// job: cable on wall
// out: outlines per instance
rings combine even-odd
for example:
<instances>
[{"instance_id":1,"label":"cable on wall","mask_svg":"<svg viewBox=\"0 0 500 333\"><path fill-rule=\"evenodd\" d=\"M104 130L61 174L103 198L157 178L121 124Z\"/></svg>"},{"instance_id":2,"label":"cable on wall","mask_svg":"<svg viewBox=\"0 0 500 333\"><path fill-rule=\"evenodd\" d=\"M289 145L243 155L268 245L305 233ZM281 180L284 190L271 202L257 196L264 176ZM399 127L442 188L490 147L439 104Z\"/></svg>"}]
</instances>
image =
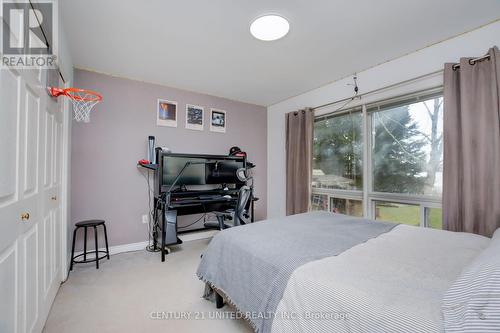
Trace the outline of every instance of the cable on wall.
<instances>
[{"instance_id":1,"label":"cable on wall","mask_svg":"<svg viewBox=\"0 0 500 333\"><path fill-rule=\"evenodd\" d=\"M354 90L353 96L345 100L345 103L339 107L339 108L331 112L334 113L340 111L343 109L358 97L361 98L359 94L359 88L357 80L357 76L358 75L354 74L352 79L354 83L350 83L346 84L349 86L353 86L353 92ZM328 106L334 104L338 103L336 102L332 103L325 104L317 107L311 108L314 110Z\"/></svg>"}]
</instances>

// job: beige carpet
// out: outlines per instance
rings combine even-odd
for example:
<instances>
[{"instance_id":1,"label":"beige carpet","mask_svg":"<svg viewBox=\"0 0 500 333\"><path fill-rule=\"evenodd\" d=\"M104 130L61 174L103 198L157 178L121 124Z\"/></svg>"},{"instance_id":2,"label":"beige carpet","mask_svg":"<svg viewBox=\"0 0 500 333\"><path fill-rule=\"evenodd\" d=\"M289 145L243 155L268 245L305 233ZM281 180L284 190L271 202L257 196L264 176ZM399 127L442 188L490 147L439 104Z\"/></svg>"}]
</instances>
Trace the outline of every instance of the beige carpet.
<instances>
[{"instance_id":1,"label":"beige carpet","mask_svg":"<svg viewBox=\"0 0 500 333\"><path fill-rule=\"evenodd\" d=\"M68 279L61 287L53 305L44 329L45 333L65 332L63 333L113 332L241 332L248 333L253 331L247 323L238 319L213 319L218 314L229 315L233 310L227 306L217 311L215 305L201 298L204 286L195 275L202 251L206 248L209 240L199 240L185 243L173 249L172 253L168 255L165 262L161 264L159 254L142 251L125 253L111 256L111 260L103 260L98 271L93 264L81 264L75 266ZM179 318L185 316L206 317L202 320ZM168 317L173 315L178 319L150 319L159 316Z\"/></svg>"}]
</instances>

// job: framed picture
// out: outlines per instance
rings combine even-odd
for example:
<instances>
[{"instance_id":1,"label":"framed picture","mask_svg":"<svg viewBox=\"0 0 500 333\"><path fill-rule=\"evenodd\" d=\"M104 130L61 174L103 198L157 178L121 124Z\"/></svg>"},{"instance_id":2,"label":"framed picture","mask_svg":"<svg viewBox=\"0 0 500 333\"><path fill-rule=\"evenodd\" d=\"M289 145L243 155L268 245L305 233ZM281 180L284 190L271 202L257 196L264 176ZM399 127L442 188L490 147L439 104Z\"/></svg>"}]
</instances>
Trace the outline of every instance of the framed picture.
<instances>
[{"instance_id":1,"label":"framed picture","mask_svg":"<svg viewBox=\"0 0 500 333\"><path fill-rule=\"evenodd\" d=\"M170 101L158 99L157 111L157 125L162 126L177 127L177 102Z\"/></svg>"},{"instance_id":2,"label":"framed picture","mask_svg":"<svg viewBox=\"0 0 500 333\"><path fill-rule=\"evenodd\" d=\"M215 109L211 109L210 124L210 131L222 133L226 133L227 119L226 111Z\"/></svg>"},{"instance_id":3,"label":"framed picture","mask_svg":"<svg viewBox=\"0 0 500 333\"><path fill-rule=\"evenodd\" d=\"M186 106L186 121L185 128L188 129L194 130L198 130L202 131L204 127L204 111L203 107L198 106L194 105L188 104Z\"/></svg>"}]
</instances>

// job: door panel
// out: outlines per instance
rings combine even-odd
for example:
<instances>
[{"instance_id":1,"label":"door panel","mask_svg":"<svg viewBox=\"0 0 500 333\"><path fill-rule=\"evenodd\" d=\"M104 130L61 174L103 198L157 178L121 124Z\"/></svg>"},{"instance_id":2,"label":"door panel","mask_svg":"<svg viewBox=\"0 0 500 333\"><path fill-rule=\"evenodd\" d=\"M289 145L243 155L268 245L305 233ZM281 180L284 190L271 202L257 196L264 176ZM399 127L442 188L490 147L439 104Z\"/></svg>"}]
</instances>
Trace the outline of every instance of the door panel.
<instances>
[{"instance_id":1,"label":"door panel","mask_svg":"<svg viewBox=\"0 0 500 333\"><path fill-rule=\"evenodd\" d=\"M46 109L45 116L45 134L44 147L45 153L44 176L44 187L48 187L51 186L52 182L53 168L52 170L53 160L53 154L52 156L53 148L53 135L54 119L54 115L47 110Z\"/></svg>"},{"instance_id":2,"label":"door panel","mask_svg":"<svg viewBox=\"0 0 500 333\"><path fill-rule=\"evenodd\" d=\"M25 111L24 118L25 122L24 131L24 198L37 193L38 189L38 181L39 167L38 162L39 114L40 98L30 89L26 87Z\"/></svg>"},{"instance_id":3,"label":"door panel","mask_svg":"<svg viewBox=\"0 0 500 333\"><path fill-rule=\"evenodd\" d=\"M43 224L44 236L43 244L44 252L43 258L44 258L43 270L44 276L44 298L47 297L48 292L50 288L52 281L52 263L53 257L52 244L53 240L52 227L52 215L53 214L49 213L44 220Z\"/></svg>"},{"instance_id":4,"label":"door panel","mask_svg":"<svg viewBox=\"0 0 500 333\"><path fill-rule=\"evenodd\" d=\"M61 260L57 260L57 256L61 254L61 240L62 242L61 234L61 230L62 212L61 208L58 207L55 211L54 216L54 250L55 248L54 255L54 275L58 272L61 267L61 261L63 257L64 259L64 255L61 259Z\"/></svg>"},{"instance_id":5,"label":"door panel","mask_svg":"<svg viewBox=\"0 0 500 333\"><path fill-rule=\"evenodd\" d=\"M56 232L57 234L56 227L56 210L52 210L51 213L51 245L50 243L51 259L52 257L50 269L51 269L51 283L53 283L53 281L56 275L56 269L57 265L56 262L57 258L56 253L56 245L57 237Z\"/></svg>"},{"instance_id":6,"label":"door panel","mask_svg":"<svg viewBox=\"0 0 500 333\"><path fill-rule=\"evenodd\" d=\"M0 332L17 332L18 320L18 267L17 246L17 242L0 255L0 299L2 300L0 303Z\"/></svg>"},{"instance_id":7,"label":"door panel","mask_svg":"<svg viewBox=\"0 0 500 333\"><path fill-rule=\"evenodd\" d=\"M24 288L23 310L24 316L23 320L24 324L24 332L32 332L38 317L38 295L39 291L38 256L39 256L38 249L38 225L35 225L26 235L24 238Z\"/></svg>"},{"instance_id":8,"label":"door panel","mask_svg":"<svg viewBox=\"0 0 500 333\"><path fill-rule=\"evenodd\" d=\"M0 70L0 99L1 103L0 120L0 133L3 133L0 142L0 150L2 153L2 158L0 158L0 208L9 204L16 200L17 190L17 170L19 137L18 128L19 110L20 88L20 78L18 74L8 70Z\"/></svg>"},{"instance_id":9,"label":"door panel","mask_svg":"<svg viewBox=\"0 0 500 333\"><path fill-rule=\"evenodd\" d=\"M54 177L54 182L53 182L55 186L61 185L62 175L62 124L58 119L55 123L55 128L54 132L55 136L55 146Z\"/></svg>"}]
</instances>

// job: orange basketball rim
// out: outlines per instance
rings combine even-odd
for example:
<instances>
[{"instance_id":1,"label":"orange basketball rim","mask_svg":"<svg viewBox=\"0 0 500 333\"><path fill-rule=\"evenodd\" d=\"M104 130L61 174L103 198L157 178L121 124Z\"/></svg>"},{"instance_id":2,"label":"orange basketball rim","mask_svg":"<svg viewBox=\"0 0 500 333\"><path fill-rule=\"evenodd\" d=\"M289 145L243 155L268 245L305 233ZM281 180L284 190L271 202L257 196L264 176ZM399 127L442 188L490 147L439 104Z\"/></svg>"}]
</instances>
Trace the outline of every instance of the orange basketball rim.
<instances>
[{"instance_id":1,"label":"orange basketball rim","mask_svg":"<svg viewBox=\"0 0 500 333\"><path fill-rule=\"evenodd\" d=\"M98 103L102 101L102 95L96 92L95 91L77 88L68 88L64 89L55 87L48 87L49 93L52 97L66 96L71 100L73 104L74 117L77 122L83 121L88 123L90 120L90 112L94 106Z\"/></svg>"}]
</instances>

